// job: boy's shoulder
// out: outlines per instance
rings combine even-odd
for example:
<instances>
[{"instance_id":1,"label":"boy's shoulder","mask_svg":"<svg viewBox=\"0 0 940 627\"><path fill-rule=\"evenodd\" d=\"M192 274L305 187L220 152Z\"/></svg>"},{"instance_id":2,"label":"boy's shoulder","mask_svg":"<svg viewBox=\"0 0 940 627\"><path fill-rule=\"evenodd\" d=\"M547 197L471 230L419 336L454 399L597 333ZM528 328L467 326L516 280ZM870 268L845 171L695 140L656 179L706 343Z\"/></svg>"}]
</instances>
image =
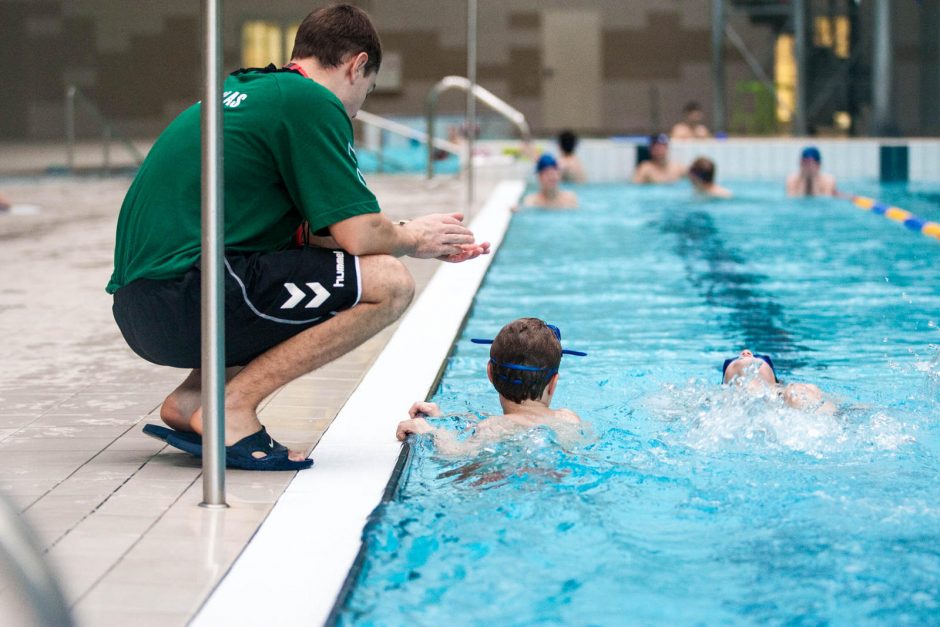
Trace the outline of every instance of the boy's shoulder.
<instances>
[{"instance_id":1,"label":"boy's shoulder","mask_svg":"<svg viewBox=\"0 0 940 627\"><path fill-rule=\"evenodd\" d=\"M580 417L574 412L569 409L563 408L561 409L555 410L555 417L559 420L563 422L575 424L579 424L581 421Z\"/></svg>"}]
</instances>

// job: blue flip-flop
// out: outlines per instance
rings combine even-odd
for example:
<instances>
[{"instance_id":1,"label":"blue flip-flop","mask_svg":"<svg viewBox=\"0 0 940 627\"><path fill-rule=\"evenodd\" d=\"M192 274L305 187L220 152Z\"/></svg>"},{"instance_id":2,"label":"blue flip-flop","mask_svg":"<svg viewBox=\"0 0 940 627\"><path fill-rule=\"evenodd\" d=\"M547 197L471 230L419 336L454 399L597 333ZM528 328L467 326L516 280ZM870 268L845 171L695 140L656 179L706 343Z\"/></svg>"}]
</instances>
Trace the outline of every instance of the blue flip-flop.
<instances>
[{"instance_id":1,"label":"blue flip-flop","mask_svg":"<svg viewBox=\"0 0 940 627\"><path fill-rule=\"evenodd\" d=\"M264 426L259 431L242 439L230 446L225 447L226 459L226 467L249 470L276 471L290 471L310 468L314 463L312 459L307 459L300 461L294 461L288 458L289 450L268 435ZM202 457L202 441L194 442L188 438L179 438L176 432L167 436L166 443L197 457ZM265 453L262 458L256 458L252 453Z\"/></svg>"},{"instance_id":2,"label":"blue flip-flop","mask_svg":"<svg viewBox=\"0 0 940 627\"><path fill-rule=\"evenodd\" d=\"M143 433L156 439L166 442L169 436L172 435L178 439L187 441L201 445L202 439L200 434L193 432L178 431L170 428L161 426L156 424L148 423L142 429Z\"/></svg>"}]
</instances>

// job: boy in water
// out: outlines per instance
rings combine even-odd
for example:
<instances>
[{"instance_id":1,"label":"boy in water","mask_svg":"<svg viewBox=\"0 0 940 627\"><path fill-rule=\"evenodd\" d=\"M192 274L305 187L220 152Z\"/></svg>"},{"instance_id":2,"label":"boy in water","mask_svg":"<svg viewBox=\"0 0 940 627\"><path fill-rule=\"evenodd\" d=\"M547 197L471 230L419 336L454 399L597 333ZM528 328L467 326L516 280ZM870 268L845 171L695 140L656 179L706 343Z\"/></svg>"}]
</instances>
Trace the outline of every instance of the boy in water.
<instances>
[{"instance_id":1,"label":"boy in water","mask_svg":"<svg viewBox=\"0 0 940 627\"><path fill-rule=\"evenodd\" d=\"M538 191L527 195L522 202L525 207L536 207L546 209L573 209L578 207L578 198L574 192L567 190L562 190L560 186L562 175L557 161L551 154L545 153L540 156L536 164L536 171L539 187Z\"/></svg>"},{"instance_id":2,"label":"boy in water","mask_svg":"<svg viewBox=\"0 0 940 627\"><path fill-rule=\"evenodd\" d=\"M785 385L778 380L771 358L766 355L756 354L745 348L738 357L725 360L723 367L723 384L734 384L744 386L748 393L757 396L766 395L768 392L781 398L787 406L803 411L831 414L836 411L835 405L826 399L819 387L812 384L800 383L790 383Z\"/></svg>"},{"instance_id":3,"label":"boy in water","mask_svg":"<svg viewBox=\"0 0 940 627\"><path fill-rule=\"evenodd\" d=\"M686 173L686 169L681 165L669 159L669 138L664 134L650 136L649 144L649 159L642 162L637 166L632 179L633 183L642 184L668 184L678 182Z\"/></svg>"},{"instance_id":4,"label":"boy in water","mask_svg":"<svg viewBox=\"0 0 940 627\"><path fill-rule=\"evenodd\" d=\"M471 436L461 442L454 432L432 427L425 418L445 415L435 403L416 401L409 410L409 418L398 425L396 437L403 442L410 434L431 433L439 453L450 456L472 455L486 445L520 432L542 425L552 428L562 441L576 439L580 432L580 418L573 411L566 409L552 409L550 405L557 387L559 377L558 370L563 353L582 356L586 353L562 349L559 329L536 318L522 318L505 325L492 342L487 370L488 378L498 393L503 415L486 418L476 424ZM489 340L473 340L478 343L489 343Z\"/></svg>"},{"instance_id":5,"label":"boy in water","mask_svg":"<svg viewBox=\"0 0 940 627\"><path fill-rule=\"evenodd\" d=\"M708 197L719 198L731 198L733 193L729 190L715 183L715 178L716 168L713 161L705 157L700 157L692 163L689 169L688 176L697 194Z\"/></svg>"},{"instance_id":6,"label":"boy in water","mask_svg":"<svg viewBox=\"0 0 940 627\"><path fill-rule=\"evenodd\" d=\"M799 172L789 175L786 184L787 195L791 197L836 196L842 195L837 189L835 177L821 171L821 153L815 146L807 146L801 153Z\"/></svg>"}]
</instances>

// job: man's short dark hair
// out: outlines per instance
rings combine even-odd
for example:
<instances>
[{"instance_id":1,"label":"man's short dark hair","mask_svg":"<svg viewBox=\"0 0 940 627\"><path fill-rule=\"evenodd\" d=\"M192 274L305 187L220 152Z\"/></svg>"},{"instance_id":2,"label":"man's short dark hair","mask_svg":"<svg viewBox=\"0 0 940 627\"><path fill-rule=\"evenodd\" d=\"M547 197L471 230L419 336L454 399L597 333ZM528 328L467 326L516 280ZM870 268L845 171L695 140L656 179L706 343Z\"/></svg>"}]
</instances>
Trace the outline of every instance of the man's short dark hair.
<instances>
[{"instance_id":1,"label":"man's short dark hair","mask_svg":"<svg viewBox=\"0 0 940 627\"><path fill-rule=\"evenodd\" d=\"M558 137L559 148L564 155L569 155L573 154L578 142L578 137L572 130L563 130Z\"/></svg>"},{"instance_id":2,"label":"man's short dark hair","mask_svg":"<svg viewBox=\"0 0 940 627\"><path fill-rule=\"evenodd\" d=\"M525 400L535 400L541 397L548 383L560 365L562 350L559 340L545 322L537 318L521 318L504 326L494 340L490 352L493 371L493 384L499 394L511 401L519 403ZM520 370L506 367L506 365L524 366L542 369L535 371Z\"/></svg>"},{"instance_id":3,"label":"man's short dark hair","mask_svg":"<svg viewBox=\"0 0 940 627\"><path fill-rule=\"evenodd\" d=\"M697 111L702 111L700 104L696 101L689 101L684 107L682 112L686 114Z\"/></svg>"},{"instance_id":4,"label":"man's short dark hair","mask_svg":"<svg viewBox=\"0 0 940 627\"><path fill-rule=\"evenodd\" d=\"M697 178L710 185L714 181L715 173L715 165L713 161L705 157L700 157L693 162L689 168L689 172Z\"/></svg>"},{"instance_id":5,"label":"man's short dark hair","mask_svg":"<svg viewBox=\"0 0 940 627\"><path fill-rule=\"evenodd\" d=\"M338 4L315 10L308 15L299 26L291 56L293 60L314 57L323 67L330 68L336 67L353 55L364 52L369 56L364 71L366 75L378 71L381 64L382 50L380 39L367 13L358 7L348 4Z\"/></svg>"}]
</instances>

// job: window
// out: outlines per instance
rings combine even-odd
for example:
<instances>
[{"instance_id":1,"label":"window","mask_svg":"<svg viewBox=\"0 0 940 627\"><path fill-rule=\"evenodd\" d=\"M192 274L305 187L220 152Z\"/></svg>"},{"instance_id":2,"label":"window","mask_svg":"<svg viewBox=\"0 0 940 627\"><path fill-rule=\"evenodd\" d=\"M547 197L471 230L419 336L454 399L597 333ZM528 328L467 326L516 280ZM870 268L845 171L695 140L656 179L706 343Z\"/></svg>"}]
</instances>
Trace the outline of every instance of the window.
<instances>
[{"instance_id":1,"label":"window","mask_svg":"<svg viewBox=\"0 0 940 627\"><path fill-rule=\"evenodd\" d=\"M265 67L270 63L281 64L286 63L289 59L290 48L288 48L288 55L284 56L284 29L278 23L260 20L246 21L242 26L242 34L241 55L242 67Z\"/></svg>"},{"instance_id":2,"label":"window","mask_svg":"<svg viewBox=\"0 0 940 627\"><path fill-rule=\"evenodd\" d=\"M794 39L792 35L782 34L776 39L774 57L774 79L777 95L777 120L782 123L787 123L791 122L795 104L797 76L797 69L794 48Z\"/></svg>"}]
</instances>

